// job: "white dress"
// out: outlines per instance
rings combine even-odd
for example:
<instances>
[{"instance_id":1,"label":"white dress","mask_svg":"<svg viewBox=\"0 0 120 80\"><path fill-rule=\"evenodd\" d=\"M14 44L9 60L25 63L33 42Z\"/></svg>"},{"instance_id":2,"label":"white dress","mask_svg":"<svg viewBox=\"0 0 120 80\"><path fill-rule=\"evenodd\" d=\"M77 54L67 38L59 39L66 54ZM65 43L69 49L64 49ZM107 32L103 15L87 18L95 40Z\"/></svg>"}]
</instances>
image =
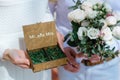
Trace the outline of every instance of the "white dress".
<instances>
[{"instance_id":1,"label":"white dress","mask_svg":"<svg viewBox=\"0 0 120 80\"><path fill-rule=\"evenodd\" d=\"M80 64L80 71L76 73L73 73L66 70L62 67L61 67L58 69L59 77L60 80L120 80L119 77L120 73L119 75L120 68L119 64L120 58L118 57L108 62L106 62L102 64L91 67L92 66L86 66L81 63ZM52 14L55 10L56 12L56 20L57 28L62 34L66 35L71 29L71 25L67 17L68 12L72 11L71 10L67 8L74 5L73 0L60 0L56 0L59 2L55 3L49 3L49 4ZM109 2L107 3L110 3L114 10L119 10L120 12L120 9L119 0L105 0ZM111 46L111 48L115 46L116 51L117 50L120 49L120 41L118 41L116 40ZM74 0L74 1L78 1L76 0ZM67 46L66 43L65 46Z\"/></svg>"},{"instance_id":2,"label":"white dress","mask_svg":"<svg viewBox=\"0 0 120 80\"><path fill-rule=\"evenodd\" d=\"M1 60L3 55L4 50L8 48L11 49L21 49L25 50L25 47L23 37L23 33L22 26L25 25L31 24L43 21L48 21L52 20L52 16L50 16L47 12L47 8L48 0L0 0L0 58ZM12 63L5 61L0 60L0 80L51 80L51 70L41 71L42 72L33 73L31 69L23 69L12 64Z\"/></svg>"}]
</instances>

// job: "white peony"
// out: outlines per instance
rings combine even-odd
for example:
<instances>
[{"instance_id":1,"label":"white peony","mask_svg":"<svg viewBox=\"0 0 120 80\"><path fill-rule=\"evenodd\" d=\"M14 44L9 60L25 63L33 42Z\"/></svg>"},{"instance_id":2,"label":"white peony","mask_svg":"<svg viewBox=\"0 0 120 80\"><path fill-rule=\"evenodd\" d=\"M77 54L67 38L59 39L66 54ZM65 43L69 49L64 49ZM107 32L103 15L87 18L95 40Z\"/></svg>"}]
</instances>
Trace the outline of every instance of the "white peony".
<instances>
[{"instance_id":1,"label":"white peony","mask_svg":"<svg viewBox=\"0 0 120 80\"><path fill-rule=\"evenodd\" d=\"M85 10L89 8L93 9L92 8L93 4L89 1L85 1L81 4L81 8L84 10Z\"/></svg>"},{"instance_id":2,"label":"white peony","mask_svg":"<svg viewBox=\"0 0 120 80\"><path fill-rule=\"evenodd\" d=\"M87 9L85 10L86 14L86 18L87 17L91 19L95 18L97 16L98 12L96 11L91 10L93 9Z\"/></svg>"},{"instance_id":3,"label":"white peony","mask_svg":"<svg viewBox=\"0 0 120 80\"><path fill-rule=\"evenodd\" d=\"M79 9L77 9L73 11L68 14L68 19L71 21L78 22L78 23L85 19L86 15L84 11Z\"/></svg>"},{"instance_id":4,"label":"white peony","mask_svg":"<svg viewBox=\"0 0 120 80\"><path fill-rule=\"evenodd\" d=\"M101 30L102 35L103 33L102 39L105 41L109 41L113 39L112 32L109 27L103 27Z\"/></svg>"},{"instance_id":5,"label":"white peony","mask_svg":"<svg viewBox=\"0 0 120 80\"><path fill-rule=\"evenodd\" d=\"M84 27L80 27L78 30L77 34L80 41L81 40L83 39L83 36L86 36L87 33L87 29Z\"/></svg>"},{"instance_id":6,"label":"white peony","mask_svg":"<svg viewBox=\"0 0 120 80\"><path fill-rule=\"evenodd\" d=\"M114 27L112 32L114 37L118 39L120 39L120 26L115 26L117 27Z\"/></svg>"},{"instance_id":7,"label":"white peony","mask_svg":"<svg viewBox=\"0 0 120 80\"><path fill-rule=\"evenodd\" d=\"M89 22L85 20L81 22L81 26L87 26L91 23Z\"/></svg>"},{"instance_id":8,"label":"white peony","mask_svg":"<svg viewBox=\"0 0 120 80\"><path fill-rule=\"evenodd\" d=\"M117 19L113 16L108 16L106 19L107 26L108 25L115 25L117 23Z\"/></svg>"},{"instance_id":9,"label":"white peony","mask_svg":"<svg viewBox=\"0 0 120 80\"><path fill-rule=\"evenodd\" d=\"M94 28L90 28L87 32L87 36L91 39L95 39L99 37L100 33L100 31L99 30Z\"/></svg>"}]
</instances>

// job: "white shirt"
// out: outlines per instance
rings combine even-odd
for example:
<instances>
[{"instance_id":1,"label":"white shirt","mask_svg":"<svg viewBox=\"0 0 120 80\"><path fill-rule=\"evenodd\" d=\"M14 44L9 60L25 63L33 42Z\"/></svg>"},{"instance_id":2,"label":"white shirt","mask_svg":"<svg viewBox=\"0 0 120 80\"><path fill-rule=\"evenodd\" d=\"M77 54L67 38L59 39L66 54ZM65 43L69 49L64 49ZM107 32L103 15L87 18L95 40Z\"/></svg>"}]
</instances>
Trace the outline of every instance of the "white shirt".
<instances>
[{"instance_id":1,"label":"white shirt","mask_svg":"<svg viewBox=\"0 0 120 80\"><path fill-rule=\"evenodd\" d=\"M59 68L59 76L60 80L120 80L120 79L118 79L120 68L119 68L120 66L117 65L119 65L120 57L119 59L118 57L106 63L101 64L96 66L90 67L85 66L82 64L80 64L80 71L77 73L73 73L66 70L62 67ZM67 17L68 13L72 10L68 9L69 7L74 5L73 0L60 0L56 0L59 2L55 3L49 3L49 4L52 14L55 10L56 12L56 20L57 28L59 31L65 35L70 31L72 30L70 22ZM120 9L119 0L106 0L113 8L115 10L119 10L120 12ZM114 42L115 43L110 45L112 49L115 45L115 50L116 50L120 49L120 41L118 40L117 40ZM78 1L76 0L74 0L74 1ZM111 74L112 73L114 74Z\"/></svg>"},{"instance_id":2,"label":"white shirt","mask_svg":"<svg viewBox=\"0 0 120 80\"><path fill-rule=\"evenodd\" d=\"M120 0L105 0L112 6L113 10L120 11L120 5L119 4Z\"/></svg>"}]
</instances>

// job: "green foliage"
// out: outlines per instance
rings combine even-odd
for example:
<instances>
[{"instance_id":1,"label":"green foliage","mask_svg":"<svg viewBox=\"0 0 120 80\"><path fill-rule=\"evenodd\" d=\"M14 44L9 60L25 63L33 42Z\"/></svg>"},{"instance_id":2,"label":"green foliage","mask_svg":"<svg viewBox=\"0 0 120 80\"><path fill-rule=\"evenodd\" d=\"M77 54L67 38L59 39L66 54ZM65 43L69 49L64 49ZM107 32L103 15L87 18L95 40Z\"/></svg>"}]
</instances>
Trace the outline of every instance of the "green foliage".
<instances>
[{"instance_id":1,"label":"green foliage","mask_svg":"<svg viewBox=\"0 0 120 80\"><path fill-rule=\"evenodd\" d=\"M76 2L73 0L74 4L75 3L77 4L68 8L71 9L73 9L74 10L78 8L79 8L82 3L81 0L77 0L77 2Z\"/></svg>"},{"instance_id":2,"label":"green foliage","mask_svg":"<svg viewBox=\"0 0 120 80\"><path fill-rule=\"evenodd\" d=\"M92 3L92 7L86 6L88 10L88 11L85 8L85 6L81 6L82 2L80 0L76 0L78 1L76 3L74 0L72 1L76 4L73 6L69 8L75 9L79 9L74 11L73 12L70 17L70 19L74 21L72 21L71 20L72 27L72 32L69 33L69 38L68 35L66 40L69 42L67 42L70 46L74 47L78 47L78 51L80 52L88 55L88 57L90 57L95 54L99 55L99 57L100 55L102 60L107 60L107 58L113 58L118 55L118 52L114 52L115 47L111 50L107 43L103 38L104 34L105 36L105 32L102 33L102 29L104 32L105 27L107 27L111 29L111 34L113 29L116 25L119 25L120 25L120 21L117 21L117 24L115 25L108 26L110 25L106 23L108 22L105 22L105 21L107 17L112 15L112 10L111 12L108 10L110 9L105 6L105 3L99 3L101 4L97 3L93 5ZM79 11L84 13L86 15L80 16L78 17L81 19L76 18L77 15L82 15L79 12ZM78 11L78 13L76 12L75 14L75 11ZM93 15L91 13L92 11ZM92 32L89 31L93 30L92 31ZM112 35L112 34L110 35L111 37ZM74 18L72 17L75 16ZM82 21L77 21L80 20ZM83 2L85 2L84 0ZM85 12L87 11L87 13ZM106 29L105 31L107 31ZM106 34L107 36L107 32ZM108 35L109 37L109 33ZM92 35L92 39L91 37Z\"/></svg>"},{"instance_id":3,"label":"green foliage","mask_svg":"<svg viewBox=\"0 0 120 80\"><path fill-rule=\"evenodd\" d=\"M74 41L68 40L67 43L69 45L72 47L76 47L77 45L78 44Z\"/></svg>"}]
</instances>

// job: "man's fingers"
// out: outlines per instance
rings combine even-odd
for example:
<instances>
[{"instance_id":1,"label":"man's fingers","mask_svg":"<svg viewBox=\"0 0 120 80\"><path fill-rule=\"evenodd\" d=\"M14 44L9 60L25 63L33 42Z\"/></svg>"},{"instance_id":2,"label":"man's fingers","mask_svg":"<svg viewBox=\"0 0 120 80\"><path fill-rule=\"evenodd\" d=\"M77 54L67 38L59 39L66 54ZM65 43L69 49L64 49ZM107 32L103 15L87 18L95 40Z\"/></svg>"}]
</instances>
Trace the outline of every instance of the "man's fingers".
<instances>
[{"instance_id":1,"label":"man's fingers","mask_svg":"<svg viewBox=\"0 0 120 80\"><path fill-rule=\"evenodd\" d=\"M72 48L66 47L64 50L66 55L68 59L68 62L71 62L69 63L75 66L77 66L77 63L75 59L75 55L76 55L74 51L75 50L70 49Z\"/></svg>"},{"instance_id":2,"label":"man's fingers","mask_svg":"<svg viewBox=\"0 0 120 80\"><path fill-rule=\"evenodd\" d=\"M89 59L91 63L101 62L100 61L100 56L96 55L92 55L90 59Z\"/></svg>"},{"instance_id":3,"label":"man's fingers","mask_svg":"<svg viewBox=\"0 0 120 80\"><path fill-rule=\"evenodd\" d=\"M64 40L64 36L58 32L57 33L58 43L62 51L64 51L63 44Z\"/></svg>"},{"instance_id":4,"label":"man's fingers","mask_svg":"<svg viewBox=\"0 0 120 80\"><path fill-rule=\"evenodd\" d=\"M64 66L65 69L71 72L78 72L80 68L77 68L71 65L72 64L68 64Z\"/></svg>"},{"instance_id":5,"label":"man's fingers","mask_svg":"<svg viewBox=\"0 0 120 80\"><path fill-rule=\"evenodd\" d=\"M70 51L71 55L75 57L76 56L76 52L72 49L70 49Z\"/></svg>"},{"instance_id":6,"label":"man's fingers","mask_svg":"<svg viewBox=\"0 0 120 80\"><path fill-rule=\"evenodd\" d=\"M64 52L63 42L61 41L58 42L58 43L62 51Z\"/></svg>"},{"instance_id":7,"label":"man's fingers","mask_svg":"<svg viewBox=\"0 0 120 80\"><path fill-rule=\"evenodd\" d=\"M73 56L72 57L70 53L66 52L66 55L68 59L68 63L69 62L73 64L76 64L75 58Z\"/></svg>"},{"instance_id":8,"label":"man's fingers","mask_svg":"<svg viewBox=\"0 0 120 80\"><path fill-rule=\"evenodd\" d=\"M64 52L70 54L75 57L76 56L76 52L72 49L68 47L66 47L65 49L64 47Z\"/></svg>"},{"instance_id":9,"label":"man's fingers","mask_svg":"<svg viewBox=\"0 0 120 80\"><path fill-rule=\"evenodd\" d=\"M78 64L75 60L73 61L68 61L68 65L69 64L76 68L79 68L79 62Z\"/></svg>"}]
</instances>

